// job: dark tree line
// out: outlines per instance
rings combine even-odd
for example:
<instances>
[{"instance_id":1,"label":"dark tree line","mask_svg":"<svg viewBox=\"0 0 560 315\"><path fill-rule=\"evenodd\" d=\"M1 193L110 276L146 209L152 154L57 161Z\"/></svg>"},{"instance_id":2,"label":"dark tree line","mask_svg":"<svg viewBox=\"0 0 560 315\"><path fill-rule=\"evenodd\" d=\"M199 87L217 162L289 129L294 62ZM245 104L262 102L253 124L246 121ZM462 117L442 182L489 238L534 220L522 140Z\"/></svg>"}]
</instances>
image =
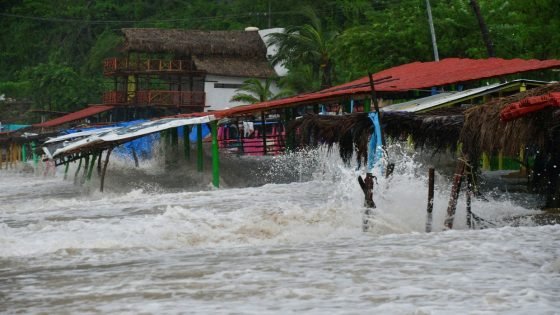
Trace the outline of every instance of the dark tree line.
<instances>
[{"instance_id":1,"label":"dark tree line","mask_svg":"<svg viewBox=\"0 0 560 315\"><path fill-rule=\"evenodd\" d=\"M266 27L285 27L294 37L286 39L296 43L299 37L306 35L314 39L304 50L285 50L277 61L287 64L291 74L279 81L294 93L312 90L350 80L389 67L413 61L430 61L433 55L424 0L295 0L271 1L269 10L269 0L194 0L190 1L138 0L76 0L49 1L45 0L4 0L0 4L0 93L12 98L30 100L35 108L70 111L98 101L104 88L101 63L104 58L118 54L117 47L122 39L118 31L122 27L152 27L220 30L227 29L242 29L248 26ZM493 55L504 58L535 58L539 59L560 58L560 0L440 0L431 2L440 58L455 57L482 58Z\"/></svg>"}]
</instances>

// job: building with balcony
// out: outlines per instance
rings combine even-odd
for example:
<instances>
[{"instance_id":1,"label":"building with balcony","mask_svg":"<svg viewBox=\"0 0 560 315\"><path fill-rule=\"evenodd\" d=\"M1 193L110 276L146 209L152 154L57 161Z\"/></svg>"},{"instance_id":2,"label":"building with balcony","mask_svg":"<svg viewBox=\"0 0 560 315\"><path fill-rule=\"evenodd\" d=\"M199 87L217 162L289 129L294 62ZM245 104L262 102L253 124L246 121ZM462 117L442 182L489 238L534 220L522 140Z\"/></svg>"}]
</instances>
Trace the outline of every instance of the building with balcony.
<instances>
[{"instance_id":1,"label":"building with balcony","mask_svg":"<svg viewBox=\"0 0 560 315\"><path fill-rule=\"evenodd\" d=\"M117 120L216 110L239 105L228 101L247 78L257 78L264 79L277 76L267 59L267 49L258 31L212 31L142 28L128 28L123 30L124 42L121 48L123 55L104 60L104 74L111 82L110 89L103 94L103 105L115 106L113 114Z\"/></svg>"}]
</instances>

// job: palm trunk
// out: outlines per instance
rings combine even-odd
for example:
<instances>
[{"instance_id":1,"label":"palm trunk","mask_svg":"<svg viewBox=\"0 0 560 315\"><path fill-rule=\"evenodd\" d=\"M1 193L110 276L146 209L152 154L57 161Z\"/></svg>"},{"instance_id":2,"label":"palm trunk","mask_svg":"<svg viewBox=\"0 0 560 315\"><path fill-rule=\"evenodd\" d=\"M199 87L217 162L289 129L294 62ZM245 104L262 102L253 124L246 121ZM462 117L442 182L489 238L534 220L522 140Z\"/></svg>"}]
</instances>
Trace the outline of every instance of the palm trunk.
<instances>
[{"instance_id":1,"label":"palm trunk","mask_svg":"<svg viewBox=\"0 0 560 315\"><path fill-rule=\"evenodd\" d=\"M480 30L482 34L483 40L485 44L487 49L488 57L495 57L494 45L490 37L489 31L484 19L481 13L479 5L477 1L475 0L470 0L470 4L473 9L474 12L479 24Z\"/></svg>"},{"instance_id":2,"label":"palm trunk","mask_svg":"<svg viewBox=\"0 0 560 315\"><path fill-rule=\"evenodd\" d=\"M332 86L332 64L330 60L325 62L325 64L321 66L322 73L320 74L322 75L321 82L321 89L323 89L328 88Z\"/></svg>"}]
</instances>

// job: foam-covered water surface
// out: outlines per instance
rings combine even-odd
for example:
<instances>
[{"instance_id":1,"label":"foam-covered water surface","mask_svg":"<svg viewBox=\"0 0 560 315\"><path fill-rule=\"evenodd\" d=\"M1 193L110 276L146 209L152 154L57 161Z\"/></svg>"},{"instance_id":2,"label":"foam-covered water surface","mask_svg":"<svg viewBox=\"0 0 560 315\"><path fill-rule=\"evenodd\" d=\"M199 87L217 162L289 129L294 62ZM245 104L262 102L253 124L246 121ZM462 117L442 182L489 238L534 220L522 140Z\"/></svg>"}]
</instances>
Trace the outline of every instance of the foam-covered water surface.
<instances>
[{"instance_id":1,"label":"foam-covered water surface","mask_svg":"<svg viewBox=\"0 0 560 315\"><path fill-rule=\"evenodd\" d=\"M537 226L530 218L511 220L540 212L504 198L473 201L473 212L495 225L483 230L466 230L464 198L460 198L454 231L442 231L449 192L449 181L443 176L437 175L433 233L425 233L427 182L425 169L408 156L399 159L395 173L390 179L378 178L374 196L376 206L370 232L362 233L363 196L357 184L355 166L345 167L336 156L322 150L275 157L260 166L261 181L274 182L278 173L290 173L295 182L272 183L257 187L236 187L234 178L225 178L223 188L214 189L204 183L199 189L162 188L157 179L161 176L179 176L177 172L149 169L145 182L123 170L124 165L112 161L106 193L99 193L96 180L81 186L73 184L72 176L64 182L60 169L55 178L0 170L0 310L10 313L202 313L270 313L351 314L364 313L403 314L456 314L464 313L553 314L560 312L560 225ZM136 182L127 188L111 189L128 181Z\"/></svg>"}]
</instances>

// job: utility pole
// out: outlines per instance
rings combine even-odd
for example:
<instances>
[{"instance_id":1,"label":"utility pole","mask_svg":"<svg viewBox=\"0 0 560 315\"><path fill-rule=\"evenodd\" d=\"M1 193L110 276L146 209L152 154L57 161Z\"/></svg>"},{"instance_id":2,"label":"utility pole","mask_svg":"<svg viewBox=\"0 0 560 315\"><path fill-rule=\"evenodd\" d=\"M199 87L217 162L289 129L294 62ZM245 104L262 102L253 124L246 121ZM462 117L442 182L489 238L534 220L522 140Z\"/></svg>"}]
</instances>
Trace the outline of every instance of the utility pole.
<instances>
[{"instance_id":1,"label":"utility pole","mask_svg":"<svg viewBox=\"0 0 560 315\"><path fill-rule=\"evenodd\" d=\"M429 0L426 0L426 4L430 29L432 42L434 54L434 57L435 61L439 61L439 56L436 39L435 31L433 23L431 8L431 6Z\"/></svg>"}]
</instances>

